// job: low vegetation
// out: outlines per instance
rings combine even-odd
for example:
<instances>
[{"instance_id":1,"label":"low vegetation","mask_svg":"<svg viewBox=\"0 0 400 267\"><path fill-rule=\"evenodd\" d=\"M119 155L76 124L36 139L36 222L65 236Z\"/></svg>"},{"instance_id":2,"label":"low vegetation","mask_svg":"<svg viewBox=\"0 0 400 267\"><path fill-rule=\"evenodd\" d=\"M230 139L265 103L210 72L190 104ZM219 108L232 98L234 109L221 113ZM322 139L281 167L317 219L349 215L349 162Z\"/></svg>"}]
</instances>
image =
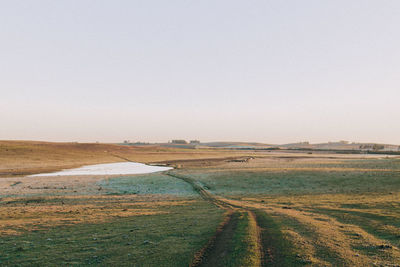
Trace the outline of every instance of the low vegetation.
<instances>
[{"instance_id":1,"label":"low vegetation","mask_svg":"<svg viewBox=\"0 0 400 267\"><path fill-rule=\"evenodd\" d=\"M253 154L251 153L230 151L214 149L203 149L199 150L180 148L159 147L154 145L140 146L128 146L112 144L82 143L58 143L27 141L0 141L0 177L19 176L40 173L58 171L67 168L73 168L85 165L92 164L119 162L127 160L144 163L151 163L178 160L189 160L217 158L223 158L229 156Z\"/></svg>"},{"instance_id":2,"label":"low vegetation","mask_svg":"<svg viewBox=\"0 0 400 267\"><path fill-rule=\"evenodd\" d=\"M179 196L193 196L197 195L196 193L190 185L178 179L175 179L170 176L162 174L156 173L158 174L152 174L131 176L112 178L99 182L98 185L109 194L137 194L141 195L150 194L165 194Z\"/></svg>"},{"instance_id":3,"label":"low vegetation","mask_svg":"<svg viewBox=\"0 0 400 267\"><path fill-rule=\"evenodd\" d=\"M263 168L246 166L238 170L236 165L228 164L217 168L181 170L185 175L189 175L222 200L234 206L255 210L258 218L258 226L263 230L263 225L267 225L262 241L266 266L294 266L298 264L308 264L318 266L330 266L389 265L400 261L399 243L400 239L400 215L399 211L400 187L400 174L398 170L400 163L399 159L373 159L355 160L349 159L329 162L316 162L311 159L305 162L298 160L282 162L281 171L267 161Z\"/></svg>"},{"instance_id":4,"label":"low vegetation","mask_svg":"<svg viewBox=\"0 0 400 267\"><path fill-rule=\"evenodd\" d=\"M3 229L0 240L0 266L31 266L90 265L113 266L117 265L150 266L188 266L192 260L193 255L203 246L207 243L209 236L213 235L222 217L223 212L211 204L200 199L178 200L169 200L152 198L138 199L125 197L73 199L64 200L58 199L44 199L37 202L27 199L9 200L2 204L2 209L5 205L11 213L16 207L25 206L24 210L18 215L9 214L7 218L2 215L1 225ZM8 226L3 223L10 221ZM64 206L59 202L64 201Z\"/></svg>"},{"instance_id":5,"label":"low vegetation","mask_svg":"<svg viewBox=\"0 0 400 267\"><path fill-rule=\"evenodd\" d=\"M0 180L0 265L11 266L78 266L87 265L110 266L255 266L397 266L400 262L400 158L379 156L313 154L272 152L260 152L255 155L235 154L214 151L192 152L173 150L157 151L146 148L141 152L121 152L113 160L134 159L138 154L178 167L171 172L117 177L89 177L5 178ZM20 168L13 173L9 166L19 161L16 157L0 167L11 175L20 173ZM31 155L14 151L15 155L26 157L25 162L32 162L38 159ZM116 151L95 159L107 160ZM65 164L69 164L72 156L67 153ZM77 157L77 162L86 157L82 151L81 158ZM63 156L59 150L50 155L60 153L60 162Z\"/></svg>"}]
</instances>

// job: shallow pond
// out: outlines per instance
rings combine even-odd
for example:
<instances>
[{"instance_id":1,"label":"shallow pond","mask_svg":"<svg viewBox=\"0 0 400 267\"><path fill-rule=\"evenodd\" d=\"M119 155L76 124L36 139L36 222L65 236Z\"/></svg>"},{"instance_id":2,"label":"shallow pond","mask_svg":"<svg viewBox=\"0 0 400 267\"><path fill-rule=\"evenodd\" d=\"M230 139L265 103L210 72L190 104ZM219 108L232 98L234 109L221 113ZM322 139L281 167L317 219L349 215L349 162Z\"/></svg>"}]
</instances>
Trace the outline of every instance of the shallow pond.
<instances>
[{"instance_id":1,"label":"shallow pond","mask_svg":"<svg viewBox=\"0 0 400 267\"><path fill-rule=\"evenodd\" d=\"M173 169L169 167L152 166L140 163L130 162L121 162L117 163L111 163L103 164L89 165L78 168L72 169L68 169L57 172L36 174L30 177L47 176L58 176L81 175L112 175L135 174L141 174L158 172Z\"/></svg>"}]
</instances>

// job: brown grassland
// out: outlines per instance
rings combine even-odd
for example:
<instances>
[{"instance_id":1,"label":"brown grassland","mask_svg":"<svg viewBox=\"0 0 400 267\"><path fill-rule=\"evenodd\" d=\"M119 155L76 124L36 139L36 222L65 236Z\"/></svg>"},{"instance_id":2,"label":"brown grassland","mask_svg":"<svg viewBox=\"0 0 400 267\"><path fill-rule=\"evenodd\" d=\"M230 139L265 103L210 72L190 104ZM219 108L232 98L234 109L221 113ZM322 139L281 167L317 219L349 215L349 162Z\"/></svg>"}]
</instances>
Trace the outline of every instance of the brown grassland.
<instances>
[{"instance_id":1,"label":"brown grassland","mask_svg":"<svg viewBox=\"0 0 400 267\"><path fill-rule=\"evenodd\" d=\"M203 149L199 150L161 147L155 146L127 146L112 144L76 143L57 143L30 141L0 141L0 177L19 176L37 173L57 171L63 169L79 167L84 165L105 163L118 162L122 161L126 159L137 162L146 163L154 163L166 161L220 158L224 158L228 156L236 156L252 154L254 153L233 152L215 149Z\"/></svg>"},{"instance_id":2,"label":"brown grassland","mask_svg":"<svg viewBox=\"0 0 400 267\"><path fill-rule=\"evenodd\" d=\"M395 156L348 155L321 153L299 153L280 151L236 151L217 149L182 149L151 146L136 147L107 144L91 144L0 141L0 191L0 266L84 266L88 265L111 266L400 266L400 159ZM52 171L90 164L124 161L125 160L147 163L161 163L176 167L172 171L144 175L27 177L27 174Z\"/></svg>"}]
</instances>

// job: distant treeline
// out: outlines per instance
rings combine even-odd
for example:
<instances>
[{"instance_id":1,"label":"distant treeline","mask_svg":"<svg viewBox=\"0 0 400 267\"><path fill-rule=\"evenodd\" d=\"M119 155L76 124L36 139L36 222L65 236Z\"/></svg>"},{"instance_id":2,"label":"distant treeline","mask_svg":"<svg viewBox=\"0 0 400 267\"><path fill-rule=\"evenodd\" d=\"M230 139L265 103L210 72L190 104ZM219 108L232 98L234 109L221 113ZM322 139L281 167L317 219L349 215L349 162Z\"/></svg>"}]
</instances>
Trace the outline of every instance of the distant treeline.
<instances>
[{"instance_id":1,"label":"distant treeline","mask_svg":"<svg viewBox=\"0 0 400 267\"><path fill-rule=\"evenodd\" d=\"M272 147L268 148L229 148L227 149L242 150L261 150L265 151L265 150L269 151L273 150L292 151L316 152L327 152L341 154L372 154L393 155L400 155L400 151L385 151L365 150L348 150L328 149L322 149L302 148L284 148L284 149L277 147Z\"/></svg>"},{"instance_id":2,"label":"distant treeline","mask_svg":"<svg viewBox=\"0 0 400 267\"><path fill-rule=\"evenodd\" d=\"M320 152L332 152L340 154L374 154L393 155L400 155L400 151L386 151L366 150L347 150L327 149L318 149L300 148L296 148L292 149L285 149L288 150L293 150L306 151L313 152L311 151Z\"/></svg>"}]
</instances>

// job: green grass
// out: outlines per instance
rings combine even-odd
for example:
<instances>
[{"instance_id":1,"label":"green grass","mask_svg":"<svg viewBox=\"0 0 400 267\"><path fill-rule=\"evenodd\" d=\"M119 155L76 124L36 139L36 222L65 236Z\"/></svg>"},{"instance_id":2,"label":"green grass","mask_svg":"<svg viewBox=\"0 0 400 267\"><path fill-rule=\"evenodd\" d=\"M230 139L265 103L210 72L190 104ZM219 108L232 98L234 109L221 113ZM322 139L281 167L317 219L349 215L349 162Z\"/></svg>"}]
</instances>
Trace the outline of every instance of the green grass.
<instances>
[{"instance_id":1,"label":"green grass","mask_svg":"<svg viewBox=\"0 0 400 267\"><path fill-rule=\"evenodd\" d=\"M252 224L252 220L247 212L237 211L230 215L230 220L224 227L222 231L217 234L215 242L203 259L204 260L199 266L227 267L254 266L259 266L260 260L260 254L259 247L257 243L257 238L255 224Z\"/></svg>"},{"instance_id":2,"label":"green grass","mask_svg":"<svg viewBox=\"0 0 400 267\"><path fill-rule=\"evenodd\" d=\"M252 236L250 220L248 213L238 213L233 214L234 228L233 234L230 240L227 240L227 246L229 246L229 253L222 256L219 260L220 262L220 266L228 266L232 267L237 266L256 266L257 262L259 261L257 247L255 236Z\"/></svg>"},{"instance_id":3,"label":"green grass","mask_svg":"<svg viewBox=\"0 0 400 267\"><path fill-rule=\"evenodd\" d=\"M354 160L341 160L337 162L330 162L332 163L325 162L323 163L313 162L306 164L308 166L313 167L318 167L323 168L321 167L336 168L348 168L371 169L383 169L390 170L388 169L396 170L400 170L400 158L383 158L381 159L372 159L358 160L360 159ZM303 167L305 164L302 163Z\"/></svg>"},{"instance_id":4,"label":"green grass","mask_svg":"<svg viewBox=\"0 0 400 267\"><path fill-rule=\"evenodd\" d=\"M257 232L255 221L252 225L252 219L248 213L243 213L239 219L237 224L237 228L233 237L232 244L233 242L232 258L237 260L235 261L238 263L233 266L257 266L260 262L260 251L259 244L257 244Z\"/></svg>"},{"instance_id":5,"label":"green grass","mask_svg":"<svg viewBox=\"0 0 400 267\"><path fill-rule=\"evenodd\" d=\"M105 223L91 224L78 224L71 226L59 226L37 231L27 232L21 235L0 236L0 266L85 266L89 265L108 266L188 266L195 252L205 245L211 235L213 235L222 217L222 211L209 203L199 200L189 205L162 208L167 214L127 217L129 218L117 218Z\"/></svg>"},{"instance_id":6,"label":"green grass","mask_svg":"<svg viewBox=\"0 0 400 267\"><path fill-rule=\"evenodd\" d=\"M257 194L280 195L324 194L327 193L333 194L344 193L384 192L400 191L400 173L396 172L347 172L339 171L335 172L317 171L287 171L277 172L255 171L237 171L233 172L227 171L223 172L199 173L194 173L193 177L200 182L214 194L229 195L238 195Z\"/></svg>"},{"instance_id":7,"label":"green grass","mask_svg":"<svg viewBox=\"0 0 400 267\"><path fill-rule=\"evenodd\" d=\"M272 217L266 213L259 210L255 210L258 225L261 229L261 242L264 249L268 253L266 253L264 261L266 266L302 266L303 264L300 259L296 258L296 255L292 246L288 239L283 236L280 225L277 220Z\"/></svg>"},{"instance_id":8,"label":"green grass","mask_svg":"<svg viewBox=\"0 0 400 267\"><path fill-rule=\"evenodd\" d=\"M274 171L251 169L184 169L174 170L177 174L192 178L211 193L259 205L254 211L261 231L261 240L267 266L297 266L311 264L322 267L326 263L335 266L353 266L357 261L356 252L360 258L367 255L373 261L384 264L400 259L397 255L387 256L390 250L383 251L377 246L355 247L361 246L357 236L345 226L358 226L375 237L396 246L400 246L400 234L395 232L400 226L399 202L396 198L400 189L400 161L396 159L376 159L372 160L341 160L313 162L293 161L276 162ZM139 202L133 206L135 198L121 199L127 195L133 195L150 203L146 208L163 212L159 214L124 217L120 216L109 217L106 221L74 224L37 227L26 230L18 235L0 235L0 266L88 266L189 266L194 254L207 243L221 221L224 211L201 199L191 185L179 179L160 173L112 178L98 183L102 190L99 194L115 195L109 199L71 198L60 196L49 200L45 196L6 200L10 203L0 202L0 209L8 210L45 205L83 205L86 200L97 204L96 214L100 214L102 205L107 209L104 214L118 210L121 215L134 209L143 209ZM226 235L222 251L227 250L218 260L222 266L255 266L259 260L252 219L246 211L234 213L232 228ZM330 242L335 234L339 234L350 250L349 257L342 253L341 245ZM175 200L192 200L186 205L156 206L156 201ZM23 220L38 218L30 214L20 212L13 217ZM313 252L300 254L304 244L312 248ZM70 216L66 209L53 211L61 216ZM338 224L326 224L331 219L346 225L341 228ZM329 232L320 231L330 227ZM283 170L291 167L299 169Z\"/></svg>"},{"instance_id":9,"label":"green grass","mask_svg":"<svg viewBox=\"0 0 400 267\"><path fill-rule=\"evenodd\" d=\"M329 263L335 266L349 266L358 262L358 256L362 262L367 255L371 263L375 261L384 264L392 263L398 259L396 249L380 249L381 244L390 244L394 246L400 246L400 216L397 196L400 191L400 161L396 159L375 159L373 160L343 160L339 162L283 162L282 170L254 169L236 169L232 171L228 169L208 170L195 169L182 171L183 175L187 175L198 181L211 193L234 199L249 199L266 207L285 207L302 212L312 212L312 220L308 221L289 212L285 215L272 212L258 211L259 226L264 227L264 236L268 237L263 239L264 247L271 247L271 253L275 260L269 263L272 266L294 266L313 262L319 266ZM319 219L329 222L329 218L349 226L353 225L359 227L380 240L375 243L362 243L355 233L349 232L345 240L352 250L347 257L339 245L326 241L330 240L329 231L332 235L345 233L339 226L318 224ZM314 250L313 254L306 254L297 258L292 252L296 251L301 255L301 242L307 242ZM290 237L283 233L282 229L293 231L298 234L299 241L295 248L293 242L295 237ZM321 227L330 227L328 232L321 231ZM330 168L324 170L320 168Z\"/></svg>"}]
</instances>

